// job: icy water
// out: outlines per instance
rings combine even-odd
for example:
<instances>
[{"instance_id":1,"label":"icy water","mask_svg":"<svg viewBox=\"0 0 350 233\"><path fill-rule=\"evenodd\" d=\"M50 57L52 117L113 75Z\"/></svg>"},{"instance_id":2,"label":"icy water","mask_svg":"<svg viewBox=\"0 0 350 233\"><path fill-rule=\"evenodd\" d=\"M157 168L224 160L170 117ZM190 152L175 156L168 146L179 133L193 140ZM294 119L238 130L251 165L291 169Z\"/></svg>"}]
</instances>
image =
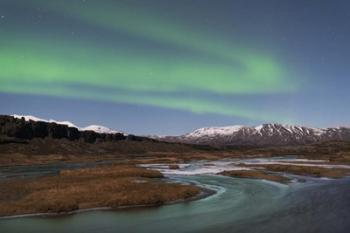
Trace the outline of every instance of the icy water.
<instances>
[{"instance_id":1,"label":"icy water","mask_svg":"<svg viewBox=\"0 0 350 233\"><path fill-rule=\"evenodd\" d=\"M199 162L195 164L183 165L176 175L169 170L162 168L171 178L181 182L191 182L215 190L216 194L200 200L158 207L111 211L93 211L58 217L29 217L4 220L0 220L0 233L7 233L17 232L21 233L30 232L34 233L47 232L53 233L57 232L87 233L104 232L108 233L123 232L167 232L171 233L192 232L243 232L263 232L270 233L291 232L296 233L349 232L350 226L350 178L336 180L306 178L300 179L297 176L293 183L285 185L259 180L232 178L205 174L212 169L220 169L231 165L231 161L219 161L212 164L204 162Z\"/></svg>"},{"instance_id":2,"label":"icy water","mask_svg":"<svg viewBox=\"0 0 350 233\"><path fill-rule=\"evenodd\" d=\"M245 179L239 179L217 176L187 176L178 178L186 181L197 182L217 190L217 194L200 200L159 207L113 211L97 211L81 213L62 217L31 217L6 220L0 220L0 232L4 233L19 232L17 233L30 232L36 233L45 232L79 232L83 233L108 232L220 232L265 232L269 233L278 232L303 232L307 233L316 232L349 232L350 222L350 179L335 180L311 180L304 183L296 183L289 186L262 181Z\"/></svg>"}]
</instances>

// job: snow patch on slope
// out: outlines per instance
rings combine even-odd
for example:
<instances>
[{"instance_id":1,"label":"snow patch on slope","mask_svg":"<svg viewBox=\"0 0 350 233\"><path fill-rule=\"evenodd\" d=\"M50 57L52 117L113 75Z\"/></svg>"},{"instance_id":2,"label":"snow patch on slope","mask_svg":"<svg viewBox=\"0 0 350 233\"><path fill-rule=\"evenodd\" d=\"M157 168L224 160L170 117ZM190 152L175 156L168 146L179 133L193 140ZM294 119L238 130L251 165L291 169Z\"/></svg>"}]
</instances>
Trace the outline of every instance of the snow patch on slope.
<instances>
[{"instance_id":1,"label":"snow patch on slope","mask_svg":"<svg viewBox=\"0 0 350 233\"><path fill-rule=\"evenodd\" d=\"M250 132L252 134L265 135L263 134L272 135L274 132L280 135L287 132L292 135L312 135L321 136L327 130L318 128L308 128L297 126L292 125L272 124L263 124L256 126L247 126L237 125L222 127L207 127L198 129L190 133L183 135L187 138L213 137L216 136L228 136L233 135L243 130Z\"/></svg>"},{"instance_id":2,"label":"snow patch on slope","mask_svg":"<svg viewBox=\"0 0 350 233\"><path fill-rule=\"evenodd\" d=\"M64 125L68 125L66 126L78 128L76 125L71 122L67 121L58 121L51 119L47 121L50 123L54 123Z\"/></svg>"},{"instance_id":3,"label":"snow patch on slope","mask_svg":"<svg viewBox=\"0 0 350 233\"><path fill-rule=\"evenodd\" d=\"M21 115L14 114L10 116L14 116L12 117L19 119L24 118L26 122L27 121L37 121L48 122L47 120L40 118L30 115L22 115Z\"/></svg>"},{"instance_id":4,"label":"snow patch on slope","mask_svg":"<svg viewBox=\"0 0 350 233\"><path fill-rule=\"evenodd\" d=\"M52 119L48 120L40 118L30 115L20 115L14 114L10 116L12 116L16 118L21 119L22 117L26 120L24 121L40 121L50 123L54 123L64 125L66 125L70 127L74 127L80 130L81 131L89 131L87 130L93 131L97 133L113 134L117 133L121 133L125 135L128 135L122 132L113 130L107 127L99 125L92 125L85 127L81 128L77 126L71 122L67 121L57 121Z\"/></svg>"},{"instance_id":5,"label":"snow patch on slope","mask_svg":"<svg viewBox=\"0 0 350 233\"><path fill-rule=\"evenodd\" d=\"M30 115L19 115L13 114L15 115L10 115L16 118L21 119L22 117L26 120L24 121L40 121L44 122L53 123L64 125L66 125L70 127L74 127L79 128L76 125L71 122L67 121L59 121L52 119L48 120L40 118Z\"/></svg>"},{"instance_id":6,"label":"snow patch on slope","mask_svg":"<svg viewBox=\"0 0 350 233\"><path fill-rule=\"evenodd\" d=\"M211 127L201 128L196 130L191 133L187 134L186 137L202 137L207 136L226 135L230 135L235 133L242 129L245 126L239 125L233 125L235 126L219 127Z\"/></svg>"},{"instance_id":7,"label":"snow patch on slope","mask_svg":"<svg viewBox=\"0 0 350 233\"><path fill-rule=\"evenodd\" d=\"M83 131L89 131L87 130L93 131L98 133L113 134L117 133L121 133L123 132L116 131L104 126L98 125L92 125L88 126L80 129Z\"/></svg>"}]
</instances>

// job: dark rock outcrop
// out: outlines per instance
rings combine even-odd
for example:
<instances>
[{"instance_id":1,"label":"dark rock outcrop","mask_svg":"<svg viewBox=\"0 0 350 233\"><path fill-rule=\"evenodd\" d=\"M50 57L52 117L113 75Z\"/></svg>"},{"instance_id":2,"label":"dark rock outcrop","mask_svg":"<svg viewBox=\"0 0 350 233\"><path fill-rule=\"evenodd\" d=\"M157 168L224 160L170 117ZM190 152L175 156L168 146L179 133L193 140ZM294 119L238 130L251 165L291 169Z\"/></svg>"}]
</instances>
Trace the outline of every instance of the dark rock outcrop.
<instances>
[{"instance_id":1,"label":"dark rock outcrop","mask_svg":"<svg viewBox=\"0 0 350 233\"><path fill-rule=\"evenodd\" d=\"M47 123L43 122L39 122L41 121L37 122L34 122L32 123L33 137L38 137L43 138L48 137L49 134L47 126Z\"/></svg>"},{"instance_id":2,"label":"dark rock outcrop","mask_svg":"<svg viewBox=\"0 0 350 233\"><path fill-rule=\"evenodd\" d=\"M144 137L140 137L132 135L125 135L121 133L113 133L109 134L103 133L99 133L92 131L79 131L79 129L74 127L70 127L67 125L54 123L50 122L34 121L27 121L23 118L16 118L12 116L0 115L0 136L8 138L21 139L29 140L35 138L48 138L57 139L80 140L84 142L91 143L111 141L120 141L124 140L131 141L137 141L152 140Z\"/></svg>"}]
</instances>

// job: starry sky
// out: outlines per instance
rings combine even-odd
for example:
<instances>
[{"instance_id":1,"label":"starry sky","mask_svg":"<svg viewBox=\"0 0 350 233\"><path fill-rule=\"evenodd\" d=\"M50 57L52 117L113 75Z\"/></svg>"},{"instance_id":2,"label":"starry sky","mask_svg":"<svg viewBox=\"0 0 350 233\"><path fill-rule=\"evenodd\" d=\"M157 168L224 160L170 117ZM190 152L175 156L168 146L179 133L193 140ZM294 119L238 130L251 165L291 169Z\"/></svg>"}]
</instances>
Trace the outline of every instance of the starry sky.
<instances>
[{"instance_id":1,"label":"starry sky","mask_svg":"<svg viewBox=\"0 0 350 233\"><path fill-rule=\"evenodd\" d=\"M0 0L0 114L17 114L34 115L42 118L71 121L79 126L98 124L136 134L178 135L203 126L220 126L237 124L254 125L269 122L304 125L315 127L350 126L350 76L350 2L345 0L193 0L62 0L58 1L36 0Z\"/></svg>"}]
</instances>

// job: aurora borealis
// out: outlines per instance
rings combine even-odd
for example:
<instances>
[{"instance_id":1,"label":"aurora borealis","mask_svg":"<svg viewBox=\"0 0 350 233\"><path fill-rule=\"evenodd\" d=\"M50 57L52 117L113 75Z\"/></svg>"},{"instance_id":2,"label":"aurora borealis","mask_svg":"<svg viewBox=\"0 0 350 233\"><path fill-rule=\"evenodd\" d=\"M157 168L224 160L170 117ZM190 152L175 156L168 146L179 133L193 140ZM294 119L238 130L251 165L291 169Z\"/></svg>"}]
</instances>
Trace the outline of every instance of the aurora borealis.
<instances>
[{"instance_id":1,"label":"aurora borealis","mask_svg":"<svg viewBox=\"0 0 350 233\"><path fill-rule=\"evenodd\" d=\"M281 49L277 49L265 38L260 41L248 34L261 30L258 24L256 28L250 28L243 23L252 19L243 16L241 23L234 17L235 7L246 7L242 1L185 1L100 1L95 0L55 1L33 0L28 1L12 0L0 0L0 92L10 99L26 96L30 98L58 98L67 101L72 100L103 103L110 103L121 111L120 105L140 106L151 113L156 108L181 114L191 114L197 117L219 116L227 122L232 119L251 123L269 121L288 123L304 122L297 116L299 111L288 105L293 100L310 92L311 83L317 80L323 82L321 78L314 79L311 70L306 70L295 65L288 56L284 56ZM313 85L318 91L325 86ZM280 101L286 101L283 108L279 107ZM243 33L239 26L250 29ZM254 21L259 22L259 15ZM158 128L156 132L164 132Z\"/></svg>"}]
</instances>

